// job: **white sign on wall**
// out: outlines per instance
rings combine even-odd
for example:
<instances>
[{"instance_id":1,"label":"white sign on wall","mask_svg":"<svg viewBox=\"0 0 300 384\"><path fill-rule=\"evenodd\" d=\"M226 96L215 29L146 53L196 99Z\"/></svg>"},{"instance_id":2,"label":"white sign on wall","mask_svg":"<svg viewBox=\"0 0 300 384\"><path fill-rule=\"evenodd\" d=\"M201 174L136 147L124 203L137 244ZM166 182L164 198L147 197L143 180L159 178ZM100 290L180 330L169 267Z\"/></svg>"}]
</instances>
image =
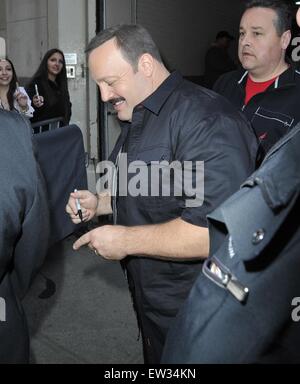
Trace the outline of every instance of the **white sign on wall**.
<instances>
[{"instance_id":1,"label":"white sign on wall","mask_svg":"<svg viewBox=\"0 0 300 384\"><path fill-rule=\"evenodd\" d=\"M77 65L77 54L75 53L65 53L64 55L65 57L66 65Z\"/></svg>"}]
</instances>

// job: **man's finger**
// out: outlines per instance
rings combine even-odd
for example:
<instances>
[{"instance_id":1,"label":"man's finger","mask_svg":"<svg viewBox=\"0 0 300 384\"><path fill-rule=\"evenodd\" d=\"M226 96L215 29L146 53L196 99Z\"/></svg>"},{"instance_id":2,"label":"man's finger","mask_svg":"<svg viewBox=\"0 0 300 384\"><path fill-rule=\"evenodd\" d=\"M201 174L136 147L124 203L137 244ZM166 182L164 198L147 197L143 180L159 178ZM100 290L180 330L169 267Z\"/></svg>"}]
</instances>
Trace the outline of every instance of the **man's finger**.
<instances>
[{"instance_id":1,"label":"man's finger","mask_svg":"<svg viewBox=\"0 0 300 384\"><path fill-rule=\"evenodd\" d=\"M89 232L85 234L76 241L73 245L73 249L76 250L77 250L84 245L87 245L90 241L90 232Z\"/></svg>"},{"instance_id":2,"label":"man's finger","mask_svg":"<svg viewBox=\"0 0 300 384\"><path fill-rule=\"evenodd\" d=\"M75 204L75 200L74 202L70 201L69 202L66 207L66 211L68 214L73 215L73 214L76 215L77 211L76 205Z\"/></svg>"}]
</instances>

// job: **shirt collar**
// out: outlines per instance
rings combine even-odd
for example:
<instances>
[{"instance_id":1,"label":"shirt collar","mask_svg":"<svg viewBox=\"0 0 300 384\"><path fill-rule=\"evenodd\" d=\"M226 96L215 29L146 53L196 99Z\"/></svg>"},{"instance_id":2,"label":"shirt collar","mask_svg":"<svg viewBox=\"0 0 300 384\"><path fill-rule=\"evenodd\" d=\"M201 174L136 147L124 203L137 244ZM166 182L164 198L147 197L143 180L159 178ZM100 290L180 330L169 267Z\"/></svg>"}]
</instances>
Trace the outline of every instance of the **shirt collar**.
<instances>
[{"instance_id":1,"label":"shirt collar","mask_svg":"<svg viewBox=\"0 0 300 384\"><path fill-rule=\"evenodd\" d=\"M285 71L279 76L278 75L278 80L276 84L274 83L276 87L280 87L290 85L294 85L296 81L295 77L296 75L298 76L296 67L293 63L289 61L289 68ZM248 71L242 70L239 71L238 82L240 84L246 84L247 77L248 73Z\"/></svg>"},{"instance_id":2,"label":"shirt collar","mask_svg":"<svg viewBox=\"0 0 300 384\"><path fill-rule=\"evenodd\" d=\"M290 62L289 63L289 68L279 76L279 87L282 86L291 85L295 85L296 81L295 77L299 75L296 74L296 69L295 65Z\"/></svg>"},{"instance_id":3,"label":"shirt collar","mask_svg":"<svg viewBox=\"0 0 300 384\"><path fill-rule=\"evenodd\" d=\"M161 109L169 97L178 86L182 83L183 79L182 75L177 71L173 71L169 76L159 87L159 88L141 103L144 107L149 110L154 114L158 115Z\"/></svg>"}]
</instances>

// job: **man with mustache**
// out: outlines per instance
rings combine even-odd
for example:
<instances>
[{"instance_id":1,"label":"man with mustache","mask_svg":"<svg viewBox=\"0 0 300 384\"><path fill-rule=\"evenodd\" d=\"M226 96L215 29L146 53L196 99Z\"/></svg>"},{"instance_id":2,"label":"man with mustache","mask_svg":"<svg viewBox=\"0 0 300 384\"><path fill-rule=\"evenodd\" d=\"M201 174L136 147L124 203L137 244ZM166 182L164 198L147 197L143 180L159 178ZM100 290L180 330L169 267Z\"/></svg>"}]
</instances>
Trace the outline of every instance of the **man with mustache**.
<instances>
[{"instance_id":1,"label":"man with mustache","mask_svg":"<svg viewBox=\"0 0 300 384\"><path fill-rule=\"evenodd\" d=\"M77 215L76 197L81 204L83 220L89 220L96 215L114 213L114 226L102 226L82 236L74 245L75 251L85 244L105 258L111 260L121 260L127 276L142 334L145 363L159 363L166 333L181 304L185 298L208 253L209 243L206 215L234 191L238 189L240 184L254 166L257 147L256 139L246 119L234 109L228 101L213 92L202 88L183 79L177 71L170 73L163 63L158 50L150 35L143 27L135 25L122 25L106 29L93 39L88 48L90 73L99 87L102 101L111 102L122 124L122 132L110 159L119 163L119 180L124 180L123 164L119 161L123 155L127 154L126 166L137 161L141 162L141 173L146 172L146 184L157 186L158 194L141 195L112 193L112 205L110 191L104 196L96 196L85 190L71 195L66 209L75 224L80 222ZM155 170L150 163L163 161L165 164L204 161L204 202L193 206L188 205L188 190L181 197L172 193L167 196L162 193L163 182L153 180L150 170ZM125 176L128 186L137 175L129 174ZM189 176L196 181L196 168L191 168Z\"/></svg>"},{"instance_id":2,"label":"man with mustache","mask_svg":"<svg viewBox=\"0 0 300 384\"><path fill-rule=\"evenodd\" d=\"M267 154L263 163L257 171L247 179L242 188L212 213L209 217L211 243L210 254L188 298L179 313L168 335L163 356L162 363L175 364L193 363L202 364L248 364L263 363L276 364L280 363L293 364L300 364L300 281L299 277L300 263L300 228L299 224L300 192L299 166L300 162L300 122L294 128L277 142ZM297 22L300 27L300 7L297 14Z\"/></svg>"},{"instance_id":3,"label":"man with mustache","mask_svg":"<svg viewBox=\"0 0 300 384\"><path fill-rule=\"evenodd\" d=\"M286 2L278 0L251 0L246 3L246 8L240 23L239 56L243 69L223 75L215 84L214 90L226 97L237 107L242 110L252 125L260 142L260 162L266 153L278 139L291 130L300 119L299 101L300 97L300 73L293 64L286 59L286 52L291 39L291 26L292 12Z\"/></svg>"}]
</instances>

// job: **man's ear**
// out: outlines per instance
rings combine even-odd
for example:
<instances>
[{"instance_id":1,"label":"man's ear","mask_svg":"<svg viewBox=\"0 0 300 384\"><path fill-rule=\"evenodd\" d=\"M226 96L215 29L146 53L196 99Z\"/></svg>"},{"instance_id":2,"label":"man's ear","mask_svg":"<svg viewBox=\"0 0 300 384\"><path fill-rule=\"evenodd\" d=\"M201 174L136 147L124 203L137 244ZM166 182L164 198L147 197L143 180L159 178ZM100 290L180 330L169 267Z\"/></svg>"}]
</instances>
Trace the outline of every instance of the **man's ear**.
<instances>
[{"instance_id":1,"label":"man's ear","mask_svg":"<svg viewBox=\"0 0 300 384\"><path fill-rule=\"evenodd\" d=\"M282 49L286 50L288 47L290 43L291 39L291 32L292 31L288 30L284 32L281 37L281 41Z\"/></svg>"},{"instance_id":2,"label":"man's ear","mask_svg":"<svg viewBox=\"0 0 300 384\"><path fill-rule=\"evenodd\" d=\"M139 71L140 71L147 77L151 77L153 73L154 69L154 59L150 54L146 53L142 55L139 60L138 67Z\"/></svg>"}]
</instances>

